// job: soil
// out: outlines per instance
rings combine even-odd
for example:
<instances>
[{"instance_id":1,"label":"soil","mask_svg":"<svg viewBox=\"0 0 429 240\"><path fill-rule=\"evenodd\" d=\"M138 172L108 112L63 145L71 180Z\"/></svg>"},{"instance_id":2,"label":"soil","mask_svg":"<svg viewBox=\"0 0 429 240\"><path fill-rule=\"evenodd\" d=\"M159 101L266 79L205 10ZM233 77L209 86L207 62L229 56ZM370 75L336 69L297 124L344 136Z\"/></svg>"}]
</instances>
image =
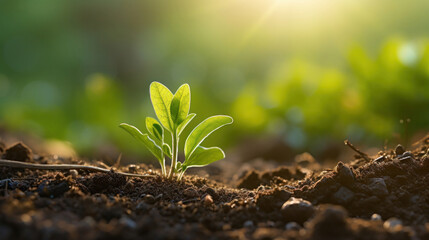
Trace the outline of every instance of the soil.
<instances>
[{"instance_id":1,"label":"soil","mask_svg":"<svg viewBox=\"0 0 429 240\"><path fill-rule=\"evenodd\" d=\"M370 159L358 156L347 163L338 162L335 168L322 170L312 159L303 157L293 166L282 166L270 171L249 170L230 185L202 177L187 174L181 182L164 179L158 175L157 171L144 164L123 166L108 173L95 173L82 170L67 170L61 171L35 170L0 167L0 239L201 239L395 239L429 239L429 137L408 150L399 145L396 149L381 152ZM39 156L22 143L8 147L0 143L0 151L3 159L40 163L61 163L62 159ZM148 178L124 177L114 171L156 175ZM83 160L71 159L73 164L84 164Z\"/></svg>"}]
</instances>

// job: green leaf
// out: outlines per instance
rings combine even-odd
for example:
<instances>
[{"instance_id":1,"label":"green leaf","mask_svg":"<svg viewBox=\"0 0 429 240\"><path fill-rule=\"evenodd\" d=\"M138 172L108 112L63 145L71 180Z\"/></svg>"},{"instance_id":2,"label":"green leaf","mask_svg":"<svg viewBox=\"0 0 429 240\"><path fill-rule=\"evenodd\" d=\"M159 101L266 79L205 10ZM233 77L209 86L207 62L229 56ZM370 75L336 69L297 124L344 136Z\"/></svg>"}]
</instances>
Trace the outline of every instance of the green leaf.
<instances>
[{"instance_id":1,"label":"green leaf","mask_svg":"<svg viewBox=\"0 0 429 240\"><path fill-rule=\"evenodd\" d=\"M150 86L150 96L154 110L158 119L165 128L171 132L172 132L173 126L170 115L170 107L173 96L171 92L167 87L162 84L158 82L152 82Z\"/></svg>"},{"instance_id":2,"label":"green leaf","mask_svg":"<svg viewBox=\"0 0 429 240\"><path fill-rule=\"evenodd\" d=\"M206 119L194 128L186 140L185 145L185 159L190 159L190 158L195 150L201 143L201 142L213 132L223 126L232 123L233 121L232 117L224 115L216 115L218 116L213 116Z\"/></svg>"},{"instance_id":3,"label":"green leaf","mask_svg":"<svg viewBox=\"0 0 429 240\"><path fill-rule=\"evenodd\" d=\"M120 127L126 131L135 138L145 145L148 149L160 162L163 161L162 153L162 149L146 134L141 133L141 131L135 127L131 125L124 123L120 123Z\"/></svg>"},{"instance_id":4,"label":"green leaf","mask_svg":"<svg viewBox=\"0 0 429 240\"><path fill-rule=\"evenodd\" d=\"M172 158L172 154L170 146L166 143L163 143L163 150L165 155L171 159Z\"/></svg>"},{"instance_id":5,"label":"green leaf","mask_svg":"<svg viewBox=\"0 0 429 240\"><path fill-rule=\"evenodd\" d=\"M183 85L179 87L179 88L174 95L171 102L170 109L171 119L174 125L174 127L177 127L188 115L190 107L190 88L188 84L183 84Z\"/></svg>"},{"instance_id":6,"label":"green leaf","mask_svg":"<svg viewBox=\"0 0 429 240\"><path fill-rule=\"evenodd\" d=\"M160 124L156 119L149 117L147 117L146 120L146 128L153 138L154 137L161 142L163 142L164 132L164 130Z\"/></svg>"},{"instance_id":7,"label":"green leaf","mask_svg":"<svg viewBox=\"0 0 429 240\"><path fill-rule=\"evenodd\" d=\"M183 168L185 169L191 167L202 167L214 162L222 159L225 158L225 154L224 154L223 150L217 147L205 148L201 146L197 147L194 152L190 158L183 163Z\"/></svg>"},{"instance_id":8,"label":"green leaf","mask_svg":"<svg viewBox=\"0 0 429 240\"><path fill-rule=\"evenodd\" d=\"M179 136L188 124L196 115L195 113L192 113L188 115L179 125L176 130L177 136Z\"/></svg>"}]
</instances>

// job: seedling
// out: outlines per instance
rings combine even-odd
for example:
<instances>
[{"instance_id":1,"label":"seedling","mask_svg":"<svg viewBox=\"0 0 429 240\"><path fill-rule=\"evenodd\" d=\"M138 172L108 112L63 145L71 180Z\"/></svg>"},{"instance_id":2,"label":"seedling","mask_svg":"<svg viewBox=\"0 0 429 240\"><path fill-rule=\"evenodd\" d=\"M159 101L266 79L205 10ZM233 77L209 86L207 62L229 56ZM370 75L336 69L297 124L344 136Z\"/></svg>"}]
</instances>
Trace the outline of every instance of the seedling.
<instances>
[{"instance_id":1,"label":"seedling","mask_svg":"<svg viewBox=\"0 0 429 240\"><path fill-rule=\"evenodd\" d=\"M201 146L201 143L213 132L221 127L233 123L232 117L224 115L211 116L203 121L193 129L186 139L184 147L185 160L181 163L178 159L180 135L188 124L197 115L194 113L189 114L191 96L190 92L190 88L188 84L182 84L174 95L167 87L158 82L152 82L150 86L150 96L154 110L158 120L150 117L146 117L146 126L148 133L143 133L137 128L131 125L124 123L120 124L121 127L146 146L149 150L158 160L161 166L162 175L171 179L175 177L179 180L182 178L186 170L191 167L202 167L219 160L225 157L223 150L218 147L212 147L208 148ZM165 164L165 157L169 157L171 160L170 170L168 174ZM168 131L171 135L171 146L165 142L165 135Z\"/></svg>"}]
</instances>

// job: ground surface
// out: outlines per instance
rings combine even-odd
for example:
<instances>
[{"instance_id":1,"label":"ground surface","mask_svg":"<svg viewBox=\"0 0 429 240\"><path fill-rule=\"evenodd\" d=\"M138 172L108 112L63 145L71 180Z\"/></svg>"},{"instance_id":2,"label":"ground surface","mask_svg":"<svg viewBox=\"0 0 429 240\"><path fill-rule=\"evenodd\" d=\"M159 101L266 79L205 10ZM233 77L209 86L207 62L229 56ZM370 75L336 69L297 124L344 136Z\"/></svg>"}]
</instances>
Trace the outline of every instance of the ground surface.
<instances>
[{"instance_id":1,"label":"ground surface","mask_svg":"<svg viewBox=\"0 0 429 240\"><path fill-rule=\"evenodd\" d=\"M35 170L0 167L0 239L200 239L429 239L429 139L425 139L410 149L398 148L383 152L369 159L361 155L348 164L338 163L334 169L322 171L313 158L303 155L293 167L281 167L267 172L249 171L229 186L206 178L189 175L181 182L166 180L156 175L150 178L134 178L121 176L115 173L93 173L86 171L67 170L61 171ZM8 146L0 145L2 159L39 163L63 163L64 160L37 156L22 144ZM155 174L144 164L123 166L115 171ZM67 160L72 163L85 164L78 160Z\"/></svg>"}]
</instances>

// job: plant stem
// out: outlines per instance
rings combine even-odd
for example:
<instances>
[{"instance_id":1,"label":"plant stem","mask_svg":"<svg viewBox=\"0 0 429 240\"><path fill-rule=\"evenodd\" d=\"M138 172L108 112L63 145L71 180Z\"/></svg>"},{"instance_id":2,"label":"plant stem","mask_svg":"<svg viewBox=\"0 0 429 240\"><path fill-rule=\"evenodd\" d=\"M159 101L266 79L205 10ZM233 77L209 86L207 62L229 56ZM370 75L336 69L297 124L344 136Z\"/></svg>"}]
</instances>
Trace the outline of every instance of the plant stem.
<instances>
[{"instance_id":1,"label":"plant stem","mask_svg":"<svg viewBox=\"0 0 429 240\"><path fill-rule=\"evenodd\" d=\"M181 172L180 173L178 177L179 182L183 177L184 174L186 170L184 170Z\"/></svg>"},{"instance_id":2,"label":"plant stem","mask_svg":"<svg viewBox=\"0 0 429 240\"><path fill-rule=\"evenodd\" d=\"M178 154L178 146L179 140L175 132L175 130L173 134L172 132L172 160L171 165L170 172L168 176L169 179L173 178L175 170L177 164Z\"/></svg>"},{"instance_id":3,"label":"plant stem","mask_svg":"<svg viewBox=\"0 0 429 240\"><path fill-rule=\"evenodd\" d=\"M162 176L166 176L165 162L165 158L164 157L161 163L161 168Z\"/></svg>"}]
</instances>

